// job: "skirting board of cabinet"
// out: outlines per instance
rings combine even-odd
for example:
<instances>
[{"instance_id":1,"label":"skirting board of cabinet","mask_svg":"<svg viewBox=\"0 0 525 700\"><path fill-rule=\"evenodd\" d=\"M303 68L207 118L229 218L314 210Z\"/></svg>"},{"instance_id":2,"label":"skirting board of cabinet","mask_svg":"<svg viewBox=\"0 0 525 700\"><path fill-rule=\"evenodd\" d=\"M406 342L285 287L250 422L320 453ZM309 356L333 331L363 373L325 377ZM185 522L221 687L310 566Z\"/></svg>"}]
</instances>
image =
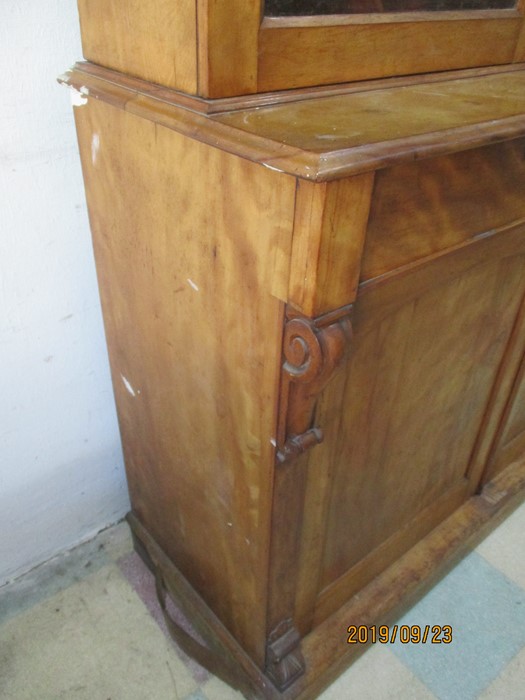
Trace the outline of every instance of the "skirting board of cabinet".
<instances>
[{"instance_id":1,"label":"skirting board of cabinet","mask_svg":"<svg viewBox=\"0 0 525 700\"><path fill-rule=\"evenodd\" d=\"M164 553L133 513L128 514L127 519L132 531L136 550L155 576L160 603L169 629L177 644L206 668L251 699L280 700L312 700L367 648L363 645L347 645L347 626L352 625L371 625L390 624L411 606L441 578L486 535L518 506L525 497L525 459L514 463L485 486L481 493L472 497L454 513L332 615L302 639L301 649L305 662L305 672L285 692L279 692L268 677L251 659ZM166 599L169 595L191 623L195 634L191 636L171 617Z\"/></svg>"}]
</instances>

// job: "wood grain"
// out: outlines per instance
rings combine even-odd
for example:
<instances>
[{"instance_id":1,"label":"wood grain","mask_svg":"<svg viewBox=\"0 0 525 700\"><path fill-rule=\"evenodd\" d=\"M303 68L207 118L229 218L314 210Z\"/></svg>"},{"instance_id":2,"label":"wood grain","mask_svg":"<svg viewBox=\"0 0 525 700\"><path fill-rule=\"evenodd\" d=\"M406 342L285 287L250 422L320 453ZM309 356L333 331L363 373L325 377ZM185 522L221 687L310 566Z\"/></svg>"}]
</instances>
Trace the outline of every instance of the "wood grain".
<instances>
[{"instance_id":1,"label":"wood grain","mask_svg":"<svg viewBox=\"0 0 525 700\"><path fill-rule=\"evenodd\" d=\"M454 246L477 235L496 229L525 217L525 158L525 140L511 142L384 170L377 173L362 261L361 281L368 280L407 264Z\"/></svg>"},{"instance_id":2,"label":"wood grain","mask_svg":"<svg viewBox=\"0 0 525 700\"><path fill-rule=\"evenodd\" d=\"M218 2L214 0L196 0L197 4L199 44L199 94L205 97L225 97L233 95L257 92L257 70L258 34L261 17L261 0L222 0Z\"/></svg>"},{"instance_id":3,"label":"wood grain","mask_svg":"<svg viewBox=\"0 0 525 700\"><path fill-rule=\"evenodd\" d=\"M471 482L471 491L475 492L478 488L489 480L504 467L514 460L515 455L509 455L510 459L506 459L501 438L508 424L508 417L513 405L513 398L520 388L520 366L523 362L525 343L525 295L515 322L513 331L506 350L505 359L500 368L497 379L494 385L490 402L472 458L469 470L469 478ZM525 452L525 444L521 451Z\"/></svg>"},{"instance_id":4,"label":"wood grain","mask_svg":"<svg viewBox=\"0 0 525 700\"><path fill-rule=\"evenodd\" d=\"M506 19L464 20L359 24L287 28L262 27L259 40L258 90L265 91L425 72L509 63L513 61L522 21L521 16Z\"/></svg>"},{"instance_id":5,"label":"wood grain","mask_svg":"<svg viewBox=\"0 0 525 700\"><path fill-rule=\"evenodd\" d=\"M89 61L156 83L195 94L197 90L197 57L196 50L197 40L195 0L178 0L177 4L169 0L158 0L146 3L141 0L78 0L78 4L81 27L83 54Z\"/></svg>"},{"instance_id":6,"label":"wood grain","mask_svg":"<svg viewBox=\"0 0 525 700\"><path fill-rule=\"evenodd\" d=\"M266 594L275 435L277 421L275 397L281 368L282 303L270 294L274 284L274 250L281 248L289 255L295 188L294 180L190 140L162 127L92 99L75 111L115 390L133 508L140 520L225 625L259 663L263 664L266 627Z\"/></svg>"},{"instance_id":7,"label":"wood grain","mask_svg":"<svg viewBox=\"0 0 525 700\"><path fill-rule=\"evenodd\" d=\"M502 471L509 464L525 456L525 370L524 347L522 343L521 348L522 360L515 379L494 445L488 463L484 477L485 481L492 478ZM523 328L519 328L518 333L523 334Z\"/></svg>"},{"instance_id":8,"label":"wood grain","mask_svg":"<svg viewBox=\"0 0 525 700\"><path fill-rule=\"evenodd\" d=\"M268 700L280 700L280 695L235 638L230 633L192 587L175 565L163 551L132 512L126 518L131 528L134 541L135 549L156 578L161 577L165 584L167 592L180 612L184 615L187 628L191 629L192 635L205 640L207 652L212 658L212 669L208 668L212 673L243 693L245 697L259 697Z\"/></svg>"},{"instance_id":9,"label":"wood grain","mask_svg":"<svg viewBox=\"0 0 525 700\"><path fill-rule=\"evenodd\" d=\"M502 434L502 440L504 444L508 443L516 439L521 433L525 432L525 359L524 359L519 370L509 402L509 411L505 423L505 428Z\"/></svg>"},{"instance_id":10,"label":"wood grain","mask_svg":"<svg viewBox=\"0 0 525 700\"><path fill-rule=\"evenodd\" d=\"M394 562L400 558L412 547L429 535L436 525L442 522L463 505L468 498L468 481L463 479L449 489L438 499L426 507L345 573L331 584L321 590L317 597L310 622L311 628L315 628L346 603L352 596L354 592L361 590L366 583L371 582Z\"/></svg>"},{"instance_id":11,"label":"wood grain","mask_svg":"<svg viewBox=\"0 0 525 700\"><path fill-rule=\"evenodd\" d=\"M301 181L297 184L289 295L289 302L303 313L313 318L329 311L352 303L356 296L374 175L367 174L330 183L317 184Z\"/></svg>"},{"instance_id":12,"label":"wood grain","mask_svg":"<svg viewBox=\"0 0 525 700\"><path fill-rule=\"evenodd\" d=\"M522 24L519 36L516 47L514 58L514 62L519 62L525 60L525 19ZM517 4L517 8L519 12L523 15L525 15L525 4L522 0L518 0Z\"/></svg>"},{"instance_id":13,"label":"wood grain","mask_svg":"<svg viewBox=\"0 0 525 700\"><path fill-rule=\"evenodd\" d=\"M365 650L361 645L348 645L346 630L349 623L368 626L393 623L419 598L426 592L506 516L523 501L525 490L525 461L513 465L487 486L481 494L471 498L451 516L437 527L423 540L354 597L305 637L302 647L306 662L306 674L299 679L291 692L283 700L313 700L324 687L335 680L350 663Z\"/></svg>"},{"instance_id":14,"label":"wood grain","mask_svg":"<svg viewBox=\"0 0 525 700\"><path fill-rule=\"evenodd\" d=\"M397 143L399 150L407 145L406 139L418 135L431 134L444 140L447 131L470 125L479 128L489 117L498 120L522 114L525 106L522 72L511 71L507 73L487 75L438 83L413 84L405 87L350 93L248 110L239 110L216 117L220 122L305 150L325 154L355 148L361 148L380 142Z\"/></svg>"},{"instance_id":15,"label":"wood grain","mask_svg":"<svg viewBox=\"0 0 525 700\"><path fill-rule=\"evenodd\" d=\"M523 60L523 38L518 39L523 17L513 11L454 13L439 13L442 19L436 20L435 13L411 13L377 17L313 18L299 22L293 18L263 20L261 0L181 0L175 3L170 0L157 0L146 4L137 0L78 0L84 56L95 63L169 87L205 97L221 97L390 76L500 64Z\"/></svg>"},{"instance_id":16,"label":"wood grain","mask_svg":"<svg viewBox=\"0 0 525 700\"><path fill-rule=\"evenodd\" d=\"M187 0L147 4L80 0L85 43L97 59L131 75L80 64L63 79L87 102L75 111L111 364L136 531L141 534L164 587L197 611L199 627L231 677L256 698L311 699L348 659L345 619L377 625L398 613L466 549L468 541L516 502L524 487L523 466L517 463L525 448L525 334L525 66L393 81L318 90L322 83L523 60L523 17L516 11L504 13L378 21L262 22L260 0ZM316 85L280 96L253 97L253 92ZM202 96L179 95L167 85ZM165 83L154 86L130 74ZM350 342L348 313L356 330Z\"/></svg>"},{"instance_id":17,"label":"wood grain","mask_svg":"<svg viewBox=\"0 0 525 700\"><path fill-rule=\"evenodd\" d=\"M386 316L368 311L366 317L358 313L360 299L356 303L356 325L351 358L346 373L346 385L341 422L338 429L338 451L332 467L331 493L326 532L321 587L330 585L428 506L465 480L473 447L477 438L493 384L511 333L525 286L524 256L496 258L486 262L478 253L478 265L453 279L439 281L424 293L418 293L406 277L406 300ZM329 384L321 400L330 404L332 388ZM347 595L351 595L365 582L361 578ZM371 575L375 568L369 565L364 576ZM393 557L398 553L393 547L390 553ZM346 519L344 530L339 524Z\"/></svg>"}]
</instances>

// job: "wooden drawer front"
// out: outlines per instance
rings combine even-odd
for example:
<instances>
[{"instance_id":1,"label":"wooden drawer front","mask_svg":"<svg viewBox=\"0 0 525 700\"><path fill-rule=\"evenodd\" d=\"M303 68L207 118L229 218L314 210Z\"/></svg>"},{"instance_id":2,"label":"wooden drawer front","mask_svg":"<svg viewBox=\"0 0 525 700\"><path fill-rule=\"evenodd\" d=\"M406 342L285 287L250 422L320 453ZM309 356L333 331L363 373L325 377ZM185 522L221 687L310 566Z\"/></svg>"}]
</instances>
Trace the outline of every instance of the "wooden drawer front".
<instances>
[{"instance_id":1,"label":"wooden drawer front","mask_svg":"<svg viewBox=\"0 0 525 700\"><path fill-rule=\"evenodd\" d=\"M418 260L458 245L471 238L525 217L525 138L474 150L399 166L377 172L370 213L361 270L361 281L368 280Z\"/></svg>"}]
</instances>

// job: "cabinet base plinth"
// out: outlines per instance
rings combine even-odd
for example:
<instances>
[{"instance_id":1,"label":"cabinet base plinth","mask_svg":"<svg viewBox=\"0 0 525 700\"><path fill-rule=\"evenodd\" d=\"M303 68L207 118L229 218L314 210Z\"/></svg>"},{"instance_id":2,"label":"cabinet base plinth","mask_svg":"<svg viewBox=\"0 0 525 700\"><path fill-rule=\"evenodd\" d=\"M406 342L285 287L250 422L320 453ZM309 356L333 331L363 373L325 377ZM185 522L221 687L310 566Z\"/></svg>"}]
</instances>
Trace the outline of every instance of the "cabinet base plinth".
<instances>
[{"instance_id":1,"label":"cabinet base plinth","mask_svg":"<svg viewBox=\"0 0 525 700\"><path fill-rule=\"evenodd\" d=\"M495 479L487 484L480 494L472 497L458 510L342 607L303 638L300 645L305 671L285 691L279 692L269 677L256 665L173 564L133 513L128 514L127 519L132 531L136 550L155 575L160 600L170 631L181 648L205 667L250 699L279 700L312 700L366 649L366 645L347 645L347 629L349 625L371 625L390 624L424 594L525 498L525 459L511 465ZM192 624L198 636L204 640L204 644L179 628L170 618L165 605L166 595L170 595Z\"/></svg>"}]
</instances>

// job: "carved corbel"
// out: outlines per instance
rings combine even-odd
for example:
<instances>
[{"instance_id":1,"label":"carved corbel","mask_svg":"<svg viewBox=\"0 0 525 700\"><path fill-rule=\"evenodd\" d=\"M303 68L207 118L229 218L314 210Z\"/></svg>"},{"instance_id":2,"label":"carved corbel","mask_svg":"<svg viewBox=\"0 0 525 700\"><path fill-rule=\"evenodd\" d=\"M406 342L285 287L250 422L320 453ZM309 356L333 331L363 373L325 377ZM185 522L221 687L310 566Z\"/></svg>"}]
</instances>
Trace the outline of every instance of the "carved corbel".
<instances>
[{"instance_id":1,"label":"carved corbel","mask_svg":"<svg viewBox=\"0 0 525 700\"><path fill-rule=\"evenodd\" d=\"M344 359L348 351L352 333L352 328L349 315L350 308L346 308L338 315L332 314L316 319L310 319L292 312L288 314L284 333L283 352L281 407L281 420L277 461L283 463L321 442L323 438L322 430L314 425L316 404L320 394Z\"/></svg>"},{"instance_id":2,"label":"carved corbel","mask_svg":"<svg viewBox=\"0 0 525 700\"><path fill-rule=\"evenodd\" d=\"M291 619L286 619L269 635L267 644L266 673L280 691L285 691L305 670L305 662L300 647L300 636Z\"/></svg>"}]
</instances>

